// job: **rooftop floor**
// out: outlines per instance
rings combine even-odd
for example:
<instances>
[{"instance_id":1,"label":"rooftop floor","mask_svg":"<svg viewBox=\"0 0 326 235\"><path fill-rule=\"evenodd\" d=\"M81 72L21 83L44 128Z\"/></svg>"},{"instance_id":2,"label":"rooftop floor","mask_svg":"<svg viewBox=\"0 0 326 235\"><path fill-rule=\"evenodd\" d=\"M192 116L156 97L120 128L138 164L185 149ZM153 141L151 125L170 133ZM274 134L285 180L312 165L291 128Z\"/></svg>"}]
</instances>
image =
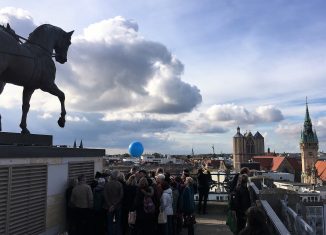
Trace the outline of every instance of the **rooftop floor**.
<instances>
[{"instance_id":1,"label":"rooftop floor","mask_svg":"<svg viewBox=\"0 0 326 235\"><path fill-rule=\"evenodd\" d=\"M226 224L226 217L227 207L226 203L216 202L208 202L207 209L207 214L196 214L196 218L197 224L195 224L195 235L233 235L233 234L229 229L229 228ZM182 235L187 235L187 230L183 228Z\"/></svg>"}]
</instances>

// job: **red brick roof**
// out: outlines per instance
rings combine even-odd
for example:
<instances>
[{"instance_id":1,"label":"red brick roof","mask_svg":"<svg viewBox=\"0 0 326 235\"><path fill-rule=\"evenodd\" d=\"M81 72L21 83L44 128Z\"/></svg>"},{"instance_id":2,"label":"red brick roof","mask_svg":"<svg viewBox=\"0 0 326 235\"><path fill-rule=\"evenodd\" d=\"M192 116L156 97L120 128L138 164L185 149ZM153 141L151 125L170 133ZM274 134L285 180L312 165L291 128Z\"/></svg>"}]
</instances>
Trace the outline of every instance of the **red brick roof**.
<instances>
[{"instance_id":1,"label":"red brick roof","mask_svg":"<svg viewBox=\"0 0 326 235\"><path fill-rule=\"evenodd\" d=\"M315 165L316 168L318 173L319 178L323 181L326 181L326 161L317 161Z\"/></svg>"},{"instance_id":2,"label":"red brick roof","mask_svg":"<svg viewBox=\"0 0 326 235\"><path fill-rule=\"evenodd\" d=\"M296 172L301 171L301 161L297 159L293 158L286 158L282 156L272 156L268 155L270 156L254 156L253 159L255 162L259 162L261 166L261 169L264 170L277 171L285 159L287 160L292 167Z\"/></svg>"},{"instance_id":3,"label":"red brick roof","mask_svg":"<svg viewBox=\"0 0 326 235\"><path fill-rule=\"evenodd\" d=\"M261 167L261 170L271 170L271 169L273 165L273 157L269 156L254 156L253 158L254 162L259 162Z\"/></svg>"},{"instance_id":4,"label":"red brick roof","mask_svg":"<svg viewBox=\"0 0 326 235\"><path fill-rule=\"evenodd\" d=\"M271 158L273 159L273 165L271 170L273 171L277 171L278 170L280 166L283 162L285 158L285 157L278 156L276 157Z\"/></svg>"}]
</instances>

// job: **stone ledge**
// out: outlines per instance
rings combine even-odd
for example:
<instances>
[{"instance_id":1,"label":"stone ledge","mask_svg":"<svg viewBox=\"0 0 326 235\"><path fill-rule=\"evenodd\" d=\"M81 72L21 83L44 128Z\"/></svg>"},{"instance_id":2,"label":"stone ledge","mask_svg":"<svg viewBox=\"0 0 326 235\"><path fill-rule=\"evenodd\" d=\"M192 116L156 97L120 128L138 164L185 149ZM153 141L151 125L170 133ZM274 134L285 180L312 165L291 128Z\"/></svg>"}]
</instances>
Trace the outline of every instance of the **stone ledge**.
<instances>
[{"instance_id":1,"label":"stone ledge","mask_svg":"<svg viewBox=\"0 0 326 235\"><path fill-rule=\"evenodd\" d=\"M98 149L76 148L57 147L49 146L51 147L43 146L20 146L4 145L0 145L0 158L40 158L63 157L101 157L105 156L105 149Z\"/></svg>"},{"instance_id":2,"label":"stone ledge","mask_svg":"<svg viewBox=\"0 0 326 235\"><path fill-rule=\"evenodd\" d=\"M33 146L52 146L53 142L53 136L51 135L28 134L24 134L7 132L6 132L0 132L0 145L14 145Z\"/></svg>"}]
</instances>

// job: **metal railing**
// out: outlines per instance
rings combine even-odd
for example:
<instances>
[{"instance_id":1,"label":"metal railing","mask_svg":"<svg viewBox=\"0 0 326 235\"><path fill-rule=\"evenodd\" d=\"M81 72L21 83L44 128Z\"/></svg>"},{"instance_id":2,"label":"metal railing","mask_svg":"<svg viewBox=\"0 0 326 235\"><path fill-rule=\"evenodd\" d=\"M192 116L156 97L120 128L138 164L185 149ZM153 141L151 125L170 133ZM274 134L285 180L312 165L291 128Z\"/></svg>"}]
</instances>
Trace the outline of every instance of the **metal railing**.
<instances>
[{"instance_id":1,"label":"metal railing","mask_svg":"<svg viewBox=\"0 0 326 235\"><path fill-rule=\"evenodd\" d=\"M278 235L291 235L291 234L286 227L279 218L266 200L262 200L260 201L263 208L267 215L270 225L271 223L274 231L274 235L276 231Z\"/></svg>"},{"instance_id":2,"label":"metal railing","mask_svg":"<svg viewBox=\"0 0 326 235\"><path fill-rule=\"evenodd\" d=\"M208 197L208 201L214 201L227 202L229 199L229 189L230 183L232 180L235 174L219 173L211 173L212 180ZM199 195L195 193L195 198L196 202L199 198ZM190 175L195 179L196 179L197 175Z\"/></svg>"},{"instance_id":3,"label":"metal railing","mask_svg":"<svg viewBox=\"0 0 326 235\"><path fill-rule=\"evenodd\" d=\"M287 226L293 234L298 235L311 235L315 234L313 229L307 222L303 220L301 216L296 213L292 208L288 207L286 202L285 200L281 200L282 210L282 216L284 217L284 221L287 225Z\"/></svg>"},{"instance_id":4,"label":"metal railing","mask_svg":"<svg viewBox=\"0 0 326 235\"><path fill-rule=\"evenodd\" d=\"M291 235L291 234L287 228L280 219L270 205L267 200L260 200L260 191L256 185L252 182L249 185L250 190L252 194L253 203L257 200L266 214L269 227L269 230L273 233L271 234L284 235Z\"/></svg>"}]
</instances>

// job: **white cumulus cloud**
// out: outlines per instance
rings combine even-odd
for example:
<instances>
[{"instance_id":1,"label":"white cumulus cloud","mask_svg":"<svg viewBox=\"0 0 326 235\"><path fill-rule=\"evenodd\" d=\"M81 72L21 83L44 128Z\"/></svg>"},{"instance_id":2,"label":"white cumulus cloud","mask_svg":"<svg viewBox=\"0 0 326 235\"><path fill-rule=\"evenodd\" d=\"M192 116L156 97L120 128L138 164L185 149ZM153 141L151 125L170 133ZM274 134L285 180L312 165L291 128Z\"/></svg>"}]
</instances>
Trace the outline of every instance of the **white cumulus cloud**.
<instances>
[{"instance_id":1,"label":"white cumulus cloud","mask_svg":"<svg viewBox=\"0 0 326 235\"><path fill-rule=\"evenodd\" d=\"M241 106L233 104L223 104L221 105L214 105L208 108L204 115L211 121L230 122L238 124L250 124L259 123L272 122L276 122L280 121L284 119L282 112L278 109L271 105L257 107L255 111L251 111L247 110L244 106Z\"/></svg>"},{"instance_id":2,"label":"white cumulus cloud","mask_svg":"<svg viewBox=\"0 0 326 235\"><path fill-rule=\"evenodd\" d=\"M184 82L181 79L184 69L183 65L163 44L144 39L138 32L138 26L136 22L132 20L127 20L121 17L114 18L102 21L91 25L84 30L83 34L76 36L73 41L70 59L71 70L62 72L60 76L70 79L65 81L65 85L69 87L73 94L80 94L71 105L76 109L84 111L86 110L107 112L105 111L123 109L130 112L167 113L180 113L192 111L202 100L200 92L197 87Z\"/></svg>"}]
</instances>

